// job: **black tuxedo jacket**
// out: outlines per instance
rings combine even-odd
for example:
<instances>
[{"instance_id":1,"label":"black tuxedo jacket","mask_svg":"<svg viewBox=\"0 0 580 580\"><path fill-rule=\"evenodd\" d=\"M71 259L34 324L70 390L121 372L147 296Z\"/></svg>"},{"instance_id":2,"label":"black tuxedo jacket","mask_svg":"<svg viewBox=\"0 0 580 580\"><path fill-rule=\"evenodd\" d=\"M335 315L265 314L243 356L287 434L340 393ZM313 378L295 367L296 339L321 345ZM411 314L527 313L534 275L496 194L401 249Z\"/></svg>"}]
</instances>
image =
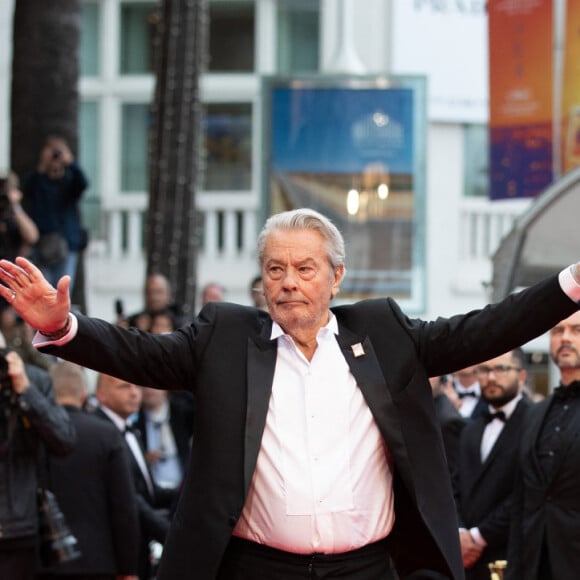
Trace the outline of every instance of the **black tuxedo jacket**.
<instances>
[{"instance_id":1,"label":"black tuxedo jacket","mask_svg":"<svg viewBox=\"0 0 580 580\"><path fill-rule=\"evenodd\" d=\"M477 527L488 544L476 565L466 573L468 578L473 579L489 580L490 575L488 563L493 561L506 559L511 514L512 496L515 478L520 437L527 410L533 405L527 398L521 398L503 429L485 461L481 462L480 446L486 424L484 417L471 421L465 428L461 436L459 457L456 471L454 475L454 485L458 512L459 526L466 528Z\"/></svg>"},{"instance_id":2,"label":"black tuxedo jacket","mask_svg":"<svg viewBox=\"0 0 580 580\"><path fill-rule=\"evenodd\" d=\"M188 386L197 400L190 468L164 550L158 580L214 580L234 527L241 513L256 464L267 413L277 355L277 341L270 341L272 321L265 311L225 303L209 303L190 325L167 335L152 335L79 316L77 336L65 345L45 349L64 358L138 384L169 389ZM428 376L447 374L498 355L534 338L578 308L562 291L556 277L480 311L431 322L408 319L392 299L369 300L332 309L339 323L338 343L394 459L394 497L396 518L389 549L399 573L403 578L419 568L434 570L454 579L463 578L454 503ZM362 343L365 356L355 357L351 346Z\"/></svg>"},{"instance_id":3,"label":"black tuxedo jacket","mask_svg":"<svg viewBox=\"0 0 580 580\"><path fill-rule=\"evenodd\" d=\"M82 554L80 558L43 571L67 575L75 574L102 575L132 575L137 574L139 526L137 504L124 442L121 435L116 427L78 409L66 406L77 435L76 444L72 452L64 457L50 456L48 470L49 486L55 494L71 530L78 540L78 547Z\"/></svg>"},{"instance_id":4,"label":"black tuxedo jacket","mask_svg":"<svg viewBox=\"0 0 580 580\"><path fill-rule=\"evenodd\" d=\"M439 423L442 435L444 447L450 474L451 475L455 472L459 450L459 443L461 434L467 422L461 415L446 395L442 393L434 398L435 413Z\"/></svg>"},{"instance_id":5,"label":"black tuxedo jacket","mask_svg":"<svg viewBox=\"0 0 580 580\"><path fill-rule=\"evenodd\" d=\"M542 580L540 572L540 558L544 541L549 552L554 580L574 580L579 577L580 561L580 421L572 422L567 430L559 450L552 475L548 477L543 474L535 449L541 429L553 397L549 397L535 405L529 412L520 448L518 477L514 492L513 526L511 530L508 551L509 560L506 578L513 580Z\"/></svg>"},{"instance_id":6,"label":"black tuxedo jacket","mask_svg":"<svg viewBox=\"0 0 580 580\"><path fill-rule=\"evenodd\" d=\"M169 528L169 519L165 513L159 510L163 508L168 510L172 503L175 493L162 489L155 485L151 473L150 478L153 485L153 492L151 492L143 474L131 450L124 437L111 420L101 409L97 408L93 413L93 415L113 426L119 433L124 444L124 449L130 469L130 476L133 482L134 496L137 506L139 525L139 577L144 578L149 576L150 564L149 542L154 541L164 544Z\"/></svg>"}]
</instances>

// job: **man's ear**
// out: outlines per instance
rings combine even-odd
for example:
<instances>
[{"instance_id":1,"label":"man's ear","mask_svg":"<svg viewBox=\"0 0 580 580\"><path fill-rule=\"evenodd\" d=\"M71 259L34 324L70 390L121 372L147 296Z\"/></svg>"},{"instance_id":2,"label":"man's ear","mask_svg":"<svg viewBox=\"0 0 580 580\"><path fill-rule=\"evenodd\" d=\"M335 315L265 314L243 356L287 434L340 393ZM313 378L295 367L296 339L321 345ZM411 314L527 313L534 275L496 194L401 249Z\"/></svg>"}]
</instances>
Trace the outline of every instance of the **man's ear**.
<instances>
[{"instance_id":1,"label":"man's ear","mask_svg":"<svg viewBox=\"0 0 580 580\"><path fill-rule=\"evenodd\" d=\"M340 265L334 269L334 280L331 292L331 296L334 297L337 295L340 289L340 284L343 278L345 273L345 269L344 265Z\"/></svg>"}]
</instances>

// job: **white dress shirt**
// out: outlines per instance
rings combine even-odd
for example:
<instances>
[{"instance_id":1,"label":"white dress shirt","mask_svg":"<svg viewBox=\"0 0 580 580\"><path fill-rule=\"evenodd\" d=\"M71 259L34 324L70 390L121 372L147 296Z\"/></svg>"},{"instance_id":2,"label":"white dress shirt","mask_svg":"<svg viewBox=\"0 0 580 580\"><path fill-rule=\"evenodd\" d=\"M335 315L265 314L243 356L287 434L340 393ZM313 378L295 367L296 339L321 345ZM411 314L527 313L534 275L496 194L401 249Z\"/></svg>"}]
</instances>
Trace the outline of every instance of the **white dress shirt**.
<instances>
[{"instance_id":1,"label":"white dress shirt","mask_svg":"<svg viewBox=\"0 0 580 580\"><path fill-rule=\"evenodd\" d=\"M484 429L481 442L480 450L482 464L486 460L488 456L504 428L507 421L513 413L518 403L523 396L520 394L503 406L499 408L489 407L488 410L491 413L495 413L501 411L505 414L505 421L496 418L489 422L487 424Z\"/></svg>"},{"instance_id":2,"label":"white dress shirt","mask_svg":"<svg viewBox=\"0 0 580 580\"><path fill-rule=\"evenodd\" d=\"M455 388L458 394L462 394L466 392L471 392L475 393L475 396L468 396L461 398L461 405L458 410L462 417L466 418L470 417L481 396L481 390L479 382L476 381L468 387L465 387L455 382Z\"/></svg>"},{"instance_id":3,"label":"white dress shirt","mask_svg":"<svg viewBox=\"0 0 580 580\"><path fill-rule=\"evenodd\" d=\"M337 320L332 315L329 324L318 332L318 347L310 362L275 322L271 338L278 341L278 351L271 398L256 469L241 517L234 531L234 535L294 553L333 553L349 551L386 537L392 529L394 518L391 460L385 442L342 354L335 336L338 332Z\"/></svg>"}]
</instances>

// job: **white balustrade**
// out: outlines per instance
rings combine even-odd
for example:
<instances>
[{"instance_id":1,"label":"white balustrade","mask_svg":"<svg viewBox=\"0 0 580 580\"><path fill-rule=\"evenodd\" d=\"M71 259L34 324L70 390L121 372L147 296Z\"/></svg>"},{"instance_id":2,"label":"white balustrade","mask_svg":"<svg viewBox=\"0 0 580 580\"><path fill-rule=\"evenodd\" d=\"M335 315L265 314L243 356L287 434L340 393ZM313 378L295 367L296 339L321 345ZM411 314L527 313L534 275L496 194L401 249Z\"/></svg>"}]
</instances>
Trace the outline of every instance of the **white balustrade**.
<instances>
[{"instance_id":1,"label":"white balustrade","mask_svg":"<svg viewBox=\"0 0 580 580\"><path fill-rule=\"evenodd\" d=\"M462 200L460 208L459 233L459 259L467 261L489 260L497 249L501 241L510 231L516 219L529 207L531 200L525 199L498 201L491 202L486 199L473 198Z\"/></svg>"}]
</instances>

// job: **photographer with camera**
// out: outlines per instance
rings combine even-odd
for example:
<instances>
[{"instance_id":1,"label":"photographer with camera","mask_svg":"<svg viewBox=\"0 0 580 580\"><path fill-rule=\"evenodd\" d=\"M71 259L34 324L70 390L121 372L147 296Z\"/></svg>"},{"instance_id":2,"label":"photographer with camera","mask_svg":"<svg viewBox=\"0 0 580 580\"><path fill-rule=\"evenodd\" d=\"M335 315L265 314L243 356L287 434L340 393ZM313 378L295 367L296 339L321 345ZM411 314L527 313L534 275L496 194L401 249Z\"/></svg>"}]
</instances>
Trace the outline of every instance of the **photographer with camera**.
<instances>
[{"instance_id":1,"label":"photographer with camera","mask_svg":"<svg viewBox=\"0 0 580 580\"><path fill-rule=\"evenodd\" d=\"M62 275L71 275L71 290L73 287L79 254L87 246L87 232L82 226L80 217L79 204L82 195L89 183L76 161L64 137L52 135L46 138L36 170L26 181L24 189L24 204L41 233L32 260L37 264L49 281L56 284Z\"/></svg>"},{"instance_id":2,"label":"photographer with camera","mask_svg":"<svg viewBox=\"0 0 580 580\"><path fill-rule=\"evenodd\" d=\"M32 580L36 571L37 549L39 538L39 524L37 506L37 497L39 462L44 450L56 455L63 455L71 451L75 442L75 432L66 412L55 401L51 380L48 373L37 367L25 365L17 353L5 348L4 336L0 336L0 578L14 580Z\"/></svg>"},{"instance_id":3,"label":"photographer with camera","mask_svg":"<svg viewBox=\"0 0 580 580\"><path fill-rule=\"evenodd\" d=\"M21 205L23 195L19 188L19 181L17 175L10 171L7 175L0 176L0 254L3 258L11 260L20 255L28 256L30 252L30 247L37 243L39 236L38 228L34 222L24 210Z\"/></svg>"}]
</instances>

